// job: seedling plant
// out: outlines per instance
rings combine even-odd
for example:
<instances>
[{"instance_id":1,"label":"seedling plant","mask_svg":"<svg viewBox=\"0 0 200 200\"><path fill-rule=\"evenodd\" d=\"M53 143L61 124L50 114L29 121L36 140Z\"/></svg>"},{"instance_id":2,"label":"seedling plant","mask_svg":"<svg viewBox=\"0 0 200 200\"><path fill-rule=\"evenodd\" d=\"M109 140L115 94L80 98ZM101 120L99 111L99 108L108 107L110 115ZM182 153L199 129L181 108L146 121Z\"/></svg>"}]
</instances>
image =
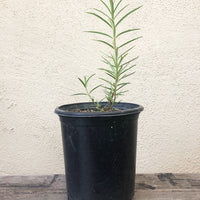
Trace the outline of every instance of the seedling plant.
<instances>
[{"instance_id":1,"label":"seedling plant","mask_svg":"<svg viewBox=\"0 0 200 200\"><path fill-rule=\"evenodd\" d=\"M78 78L86 91L83 93L78 93L74 95L84 95L88 96L93 103L95 107L98 111L113 111L115 105L119 102L118 97L125 94L129 90L124 90L125 86L129 85L131 83L124 80L135 73L132 70L136 65L132 63L139 57L135 57L127 61L127 57L129 53L135 46L128 46L142 37L136 37L121 44L118 44L118 39L124 35L136 31L140 29L134 28L125 30L121 32L118 32L118 28L126 18L139 9L141 6L131 10L123 14L126 9L129 5L121 6L123 1L124 0L117 0L119 1L111 0L100 0L104 7L106 11L94 8L92 12L87 12L88 14L93 16L105 23L108 27L109 25L110 33L95 31L85 31L93 34L104 36L105 40L100 39L96 40L96 41L108 46L111 51L107 54L103 53L102 60L107 66L99 69L105 72L107 78L99 77L103 82L103 84L98 85L91 89L88 88L88 84L91 79L95 74L88 77ZM93 96L93 92L98 88L103 88L104 96L103 100L97 101ZM105 106L102 106L100 102L105 101L107 102Z\"/></svg>"}]
</instances>

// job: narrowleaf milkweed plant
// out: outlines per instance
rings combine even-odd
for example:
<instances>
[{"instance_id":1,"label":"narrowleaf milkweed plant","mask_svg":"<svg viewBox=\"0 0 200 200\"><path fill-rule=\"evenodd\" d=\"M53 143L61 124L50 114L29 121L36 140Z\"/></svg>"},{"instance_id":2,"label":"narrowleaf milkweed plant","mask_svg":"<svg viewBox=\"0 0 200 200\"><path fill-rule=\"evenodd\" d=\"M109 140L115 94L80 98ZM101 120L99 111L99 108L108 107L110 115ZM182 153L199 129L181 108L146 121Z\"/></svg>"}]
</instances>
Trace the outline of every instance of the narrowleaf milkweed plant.
<instances>
[{"instance_id":1,"label":"narrowleaf milkweed plant","mask_svg":"<svg viewBox=\"0 0 200 200\"><path fill-rule=\"evenodd\" d=\"M105 63L107 67L98 69L105 72L105 73L110 79L100 78L103 82L103 84L98 85L91 89L88 89L88 84L91 79L95 74L88 77L84 76L83 79L78 78L86 91L83 93L78 93L73 95L86 95L91 100L98 111L113 111L114 107L118 102L117 100L119 96L121 96L128 91L123 88L131 83L124 80L135 73L132 70L136 65L132 63L139 57L135 57L129 60L126 59L128 54L135 46L126 47L131 44L142 37L136 37L121 44L118 44L118 38L123 36L125 34L136 31L141 29L136 28L128 29L118 33L118 26L130 15L143 6L140 6L123 14L124 10L130 5L121 6L122 0L103 0L99 0L104 6L106 11L103 11L96 8L93 9L93 12L87 12L88 14L93 16L105 23L105 25L109 26L111 33L108 33L96 31L86 31L86 32L103 36L107 39L105 40L96 40L96 41L108 46L112 51L108 54L103 53L102 59L103 63ZM95 100L92 94L97 88L103 88L104 94L104 98L100 101ZM100 102L106 99L107 104L103 108L100 103ZM123 47L127 49L122 51ZM119 15L123 13L122 17Z\"/></svg>"}]
</instances>

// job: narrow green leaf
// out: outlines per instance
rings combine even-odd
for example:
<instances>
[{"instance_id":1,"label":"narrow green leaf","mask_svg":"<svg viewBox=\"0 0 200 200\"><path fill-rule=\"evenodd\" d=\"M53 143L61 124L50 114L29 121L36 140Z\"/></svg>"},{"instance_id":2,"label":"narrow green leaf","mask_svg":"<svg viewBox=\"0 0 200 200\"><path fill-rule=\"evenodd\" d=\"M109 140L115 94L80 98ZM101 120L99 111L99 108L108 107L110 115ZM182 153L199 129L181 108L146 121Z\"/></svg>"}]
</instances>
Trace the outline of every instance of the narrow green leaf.
<instances>
[{"instance_id":1,"label":"narrow green leaf","mask_svg":"<svg viewBox=\"0 0 200 200\"><path fill-rule=\"evenodd\" d=\"M125 43L118 47L120 48L138 39L142 38L142 36L135 38Z\"/></svg>"},{"instance_id":2,"label":"narrow green leaf","mask_svg":"<svg viewBox=\"0 0 200 200\"><path fill-rule=\"evenodd\" d=\"M132 84L129 82L125 83L123 83L118 85L118 87L116 91L118 91L127 85Z\"/></svg>"},{"instance_id":3,"label":"narrow green leaf","mask_svg":"<svg viewBox=\"0 0 200 200\"><path fill-rule=\"evenodd\" d=\"M111 94L112 95L114 89L113 89L112 85L110 88L107 88L108 92L107 90L107 94L109 94L111 98Z\"/></svg>"},{"instance_id":4,"label":"narrow green leaf","mask_svg":"<svg viewBox=\"0 0 200 200\"><path fill-rule=\"evenodd\" d=\"M126 91L119 92L118 95L121 95L129 91L130 90L124 90Z\"/></svg>"},{"instance_id":5,"label":"narrow green leaf","mask_svg":"<svg viewBox=\"0 0 200 200\"><path fill-rule=\"evenodd\" d=\"M111 85L112 85L114 84L109 81L105 79L101 78L99 78L99 79L104 81Z\"/></svg>"},{"instance_id":6,"label":"narrow green leaf","mask_svg":"<svg viewBox=\"0 0 200 200\"><path fill-rule=\"evenodd\" d=\"M114 33L116 32L116 28L114 22L113 18L112 20L111 18L110 22L112 29Z\"/></svg>"},{"instance_id":7,"label":"narrow green leaf","mask_svg":"<svg viewBox=\"0 0 200 200\"><path fill-rule=\"evenodd\" d=\"M116 37L120 37L119 36L124 34L130 32L138 30L141 30L139 29L130 29L125 31L124 31L118 34Z\"/></svg>"},{"instance_id":8,"label":"narrow green leaf","mask_svg":"<svg viewBox=\"0 0 200 200\"><path fill-rule=\"evenodd\" d=\"M128 54L127 52L126 54L118 58L120 58L118 65L122 64L121 63Z\"/></svg>"},{"instance_id":9,"label":"narrow green leaf","mask_svg":"<svg viewBox=\"0 0 200 200\"><path fill-rule=\"evenodd\" d=\"M97 42L103 43L107 45L113 49L115 48L110 44L107 42L103 40L93 40L95 41L99 41Z\"/></svg>"},{"instance_id":10,"label":"narrow green leaf","mask_svg":"<svg viewBox=\"0 0 200 200\"><path fill-rule=\"evenodd\" d=\"M115 80L117 78L115 76L111 74L106 72L106 74Z\"/></svg>"},{"instance_id":11,"label":"narrow green leaf","mask_svg":"<svg viewBox=\"0 0 200 200\"><path fill-rule=\"evenodd\" d=\"M86 86L86 84L87 80L85 75L84 77L84 82Z\"/></svg>"},{"instance_id":12,"label":"narrow green leaf","mask_svg":"<svg viewBox=\"0 0 200 200\"><path fill-rule=\"evenodd\" d=\"M105 16L109 19L111 20L111 19L107 14L100 10L95 8L92 9L97 10L95 11L99 12Z\"/></svg>"},{"instance_id":13,"label":"narrow green leaf","mask_svg":"<svg viewBox=\"0 0 200 200\"><path fill-rule=\"evenodd\" d=\"M88 95L85 93L75 93L77 94L73 94L72 96L83 95Z\"/></svg>"},{"instance_id":14,"label":"narrow green leaf","mask_svg":"<svg viewBox=\"0 0 200 200\"><path fill-rule=\"evenodd\" d=\"M112 55L111 56L112 61L113 60L115 68L117 66L117 62L115 57Z\"/></svg>"},{"instance_id":15,"label":"narrow green leaf","mask_svg":"<svg viewBox=\"0 0 200 200\"><path fill-rule=\"evenodd\" d=\"M118 57L121 57L126 54L136 46L133 46L127 50Z\"/></svg>"},{"instance_id":16,"label":"narrow green leaf","mask_svg":"<svg viewBox=\"0 0 200 200\"><path fill-rule=\"evenodd\" d=\"M93 74L87 79L86 84L90 81L89 80L96 74Z\"/></svg>"},{"instance_id":17,"label":"narrow green leaf","mask_svg":"<svg viewBox=\"0 0 200 200\"><path fill-rule=\"evenodd\" d=\"M99 34L104 35L112 39L112 37L111 36L107 34L102 32L92 31L85 31L85 32Z\"/></svg>"},{"instance_id":18,"label":"narrow green leaf","mask_svg":"<svg viewBox=\"0 0 200 200\"><path fill-rule=\"evenodd\" d=\"M120 0L116 6L114 11L116 11L119 5L121 4L122 0Z\"/></svg>"},{"instance_id":19,"label":"narrow green leaf","mask_svg":"<svg viewBox=\"0 0 200 200\"><path fill-rule=\"evenodd\" d=\"M107 95L106 97L106 98L109 103L110 99ZM105 93L106 95L106 92Z\"/></svg>"},{"instance_id":20,"label":"narrow green leaf","mask_svg":"<svg viewBox=\"0 0 200 200\"><path fill-rule=\"evenodd\" d=\"M121 92L120 92L115 95L119 96L122 95L130 90L126 90Z\"/></svg>"},{"instance_id":21,"label":"narrow green leaf","mask_svg":"<svg viewBox=\"0 0 200 200\"><path fill-rule=\"evenodd\" d=\"M102 61L107 64L112 65L114 67L110 62L109 60L102 56L103 60Z\"/></svg>"},{"instance_id":22,"label":"narrow green leaf","mask_svg":"<svg viewBox=\"0 0 200 200\"><path fill-rule=\"evenodd\" d=\"M115 79L115 74L111 71L103 68L99 68L99 70L105 71L107 75L108 75L112 78Z\"/></svg>"},{"instance_id":23,"label":"narrow green leaf","mask_svg":"<svg viewBox=\"0 0 200 200\"><path fill-rule=\"evenodd\" d=\"M99 102L105 101L104 100L105 98L106 97L102 98Z\"/></svg>"},{"instance_id":24,"label":"narrow green leaf","mask_svg":"<svg viewBox=\"0 0 200 200\"><path fill-rule=\"evenodd\" d=\"M118 73L120 73L119 77L120 76L131 69L137 65L133 65L130 67L126 68Z\"/></svg>"},{"instance_id":25,"label":"narrow green leaf","mask_svg":"<svg viewBox=\"0 0 200 200\"><path fill-rule=\"evenodd\" d=\"M107 54L102 51L100 51L103 55L108 57L109 58L113 58L111 56Z\"/></svg>"},{"instance_id":26,"label":"narrow green leaf","mask_svg":"<svg viewBox=\"0 0 200 200\"><path fill-rule=\"evenodd\" d=\"M109 12L111 15L111 11L106 3L102 0L99 0L102 2Z\"/></svg>"},{"instance_id":27,"label":"narrow green leaf","mask_svg":"<svg viewBox=\"0 0 200 200\"><path fill-rule=\"evenodd\" d=\"M90 94L98 88L102 86L103 85L99 85L95 87L89 92Z\"/></svg>"},{"instance_id":28,"label":"narrow green leaf","mask_svg":"<svg viewBox=\"0 0 200 200\"><path fill-rule=\"evenodd\" d=\"M123 74L129 70L130 70L136 66L137 65L133 65L127 68L125 67L122 68L121 74Z\"/></svg>"},{"instance_id":29,"label":"narrow green leaf","mask_svg":"<svg viewBox=\"0 0 200 200\"><path fill-rule=\"evenodd\" d=\"M129 74L126 74L122 77L118 80L121 81L121 80L130 76L134 74L136 72L133 72Z\"/></svg>"},{"instance_id":30,"label":"narrow green leaf","mask_svg":"<svg viewBox=\"0 0 200 200\"><path fill-rule=\"evenodd\" d=\"M106 86L101 86L104 88L108 90L110 90L112 89Z\"/></svg>"},{"instance_id":31,"label":"narrow green leaf","mask_svg":"<svg viewBox=\"0 0 200 200\"><path fill-rule=\"evenodd\" d=\"M98 68L98 69L106 72L112 74L110 75L114 75L113 72L107 69L103 68Z\"/></svg>"},{"instance_id":32,"label":"narrow green leaf","mask_svg":"<svg viewBox=\"0 0 200 200\"><path fill-rule=\"evenodd\" d=\"M114 62L115 62L113 55L112 54L108 57ZM113 64L113 66L114 66L114 65Z\"/></svg>"},{"instance_id":33,"label":"narrow green leaf","mask_svg":"<svg viewBox=\"0 0 200 200\"><path fill-rule=\"evenodd\" d=\"M139 58L139 56L136 57L122 64L122 66L126 65Z\"/></svg>"},{"instance_id":34,"label":"narrow green leaf","mask_svg":"<svg viewBox=\"0 0 200 200\"><path fill-rule=\"evenodd\" d=\"M82 84L85 88L86 87L84 81L80 78L77 79L82 83Z\"/></svg>"},{"instance_id":35,"label":"narrow green leaf","mask_svg":"<svg viewBox=\"0 0 200 200\"><path fill-rule=\"evenodd\" d=\"M109 0L110 2L111 14L113 18L114 15L114 5L113 0Z\"/></svg>"},{"instance_id":36,"label":"narrow green leaf","mask_svg":"<svg viewBox=\"0 0 200 200\"><path fill-rule=\"evenodd\" d=\"M122 8L115 16L115 18L127 7L130 5L128 4Z\"/></svg>"},{"instance_id":37,"label":"narrow green leaf","mask_svg":"<svg viewBox=\"0 0 200 200\"><path fill-rule=\"evenodd\" d=\"M95 16L100 19L104 22L110 27L112 28L111 24L108 22L103 18L97 14L96 13L88 12L87 13Z\"/></svg>"},{"instance_id":38,"label":"narrow green leaf","mask_svg":"<svg viewBox=\"0 0 200 200\"><path fill-rule=\"evenodd\" d=\"M104 63L109 65L114 73L115 70L114 65L111 64L107 59L102 56L102 57L104 60L103 61Z\"/></svg>"},{"instance_id":39,"label":"narrow green leaf","mask_svg":"<svg viewBox=\"0 0 200 200\"><path fill-rule=\"evenodd\" d=\"M113 93L108 93L104 92L107 94L107 97L106 97L108 101L109 103L109 101L113 101L111 96L112 94Z\"/></svg>"},{"instance_id":40,"label":"narrow green leaf","mask_svg":"<svg viewBox=\"0 0 200 200\"><path fill-rule=\"evenodd\" d=\"M123 83L117 84L117 86L125 85L132 84L130 82L127 82Z\"/></svg>"},{"instance_id":41,"label":"narrow green leaf","mask_svg":"<svg viewBox=\"0 0 200 200\"><path fill-rule=\"evenodd\" d=\"M125 15L117 22L116 26L118 26L124 19L137 10L143 6L140 6L132 10Z\"/></svg>"}]
</instances>

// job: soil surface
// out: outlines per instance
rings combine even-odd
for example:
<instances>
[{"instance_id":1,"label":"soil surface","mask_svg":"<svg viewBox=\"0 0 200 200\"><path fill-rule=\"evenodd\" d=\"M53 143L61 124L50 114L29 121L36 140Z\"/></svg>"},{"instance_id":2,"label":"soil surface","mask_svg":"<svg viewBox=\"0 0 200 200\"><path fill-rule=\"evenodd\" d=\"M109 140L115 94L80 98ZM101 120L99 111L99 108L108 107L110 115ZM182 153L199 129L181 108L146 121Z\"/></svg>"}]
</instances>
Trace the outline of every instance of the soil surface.
<instances>
[{"instance_id":1,"label":"soil surface","mask_svg":"<svg viewBox=\"0 0 200 200\"><path fill-rule=\"evenodd\" d=\"M74 112L88 113L97 112L111 112L120 111L120 109L116 109L105 111L103 111L105 110L101 111L95 108L89 108L85 109L79 109L67 110L65 111Z\"/></svg>"}]
</instances>

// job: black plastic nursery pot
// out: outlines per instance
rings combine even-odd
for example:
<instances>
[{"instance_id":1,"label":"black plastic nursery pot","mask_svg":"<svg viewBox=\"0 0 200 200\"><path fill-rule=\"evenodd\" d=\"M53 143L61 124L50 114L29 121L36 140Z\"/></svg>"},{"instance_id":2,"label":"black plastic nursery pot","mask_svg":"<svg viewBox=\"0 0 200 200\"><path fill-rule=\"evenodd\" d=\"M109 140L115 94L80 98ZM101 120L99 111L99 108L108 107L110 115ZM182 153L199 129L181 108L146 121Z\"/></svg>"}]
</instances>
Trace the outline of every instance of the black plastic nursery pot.
<instances>
[{"instance_id":1,"label":"black plastic nursery pot","mask_svg":"<svg viewBox=\"0 0 200 200\"><path fill-rule=\"evenodd\" d=\"M93 107L93 103L79 103L60 106L55 111L60 117L62 133L64 153L65 167L67 186L67 190L68 200L131 200L134 195L135 176L136 156L137 130L138 119L139 113L144 109L140 105L128 103L120 103L116 105L117 111L109 112L74 112L73 109L84 109L89 107Z\"/></svg>"}]
</instances>

